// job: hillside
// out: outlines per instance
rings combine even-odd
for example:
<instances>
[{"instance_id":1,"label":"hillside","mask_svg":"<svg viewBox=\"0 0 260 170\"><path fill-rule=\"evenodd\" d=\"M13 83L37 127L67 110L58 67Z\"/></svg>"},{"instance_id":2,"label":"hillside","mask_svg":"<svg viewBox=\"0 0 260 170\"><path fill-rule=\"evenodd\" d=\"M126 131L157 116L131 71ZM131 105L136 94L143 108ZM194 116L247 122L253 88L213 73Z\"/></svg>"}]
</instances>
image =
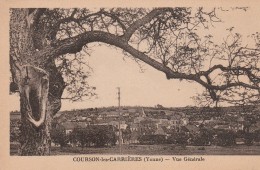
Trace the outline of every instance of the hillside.
<instances>
[{"instance_id":1,"label":"hillside","mask_svg":"<svg viewBox=\"0 0 260 170\"><path fill-rule=\"evenodd\" d=\"M205 107L207 108L197 107L169 107L171 108L162 107L158 108L154 107L129 106L123 106L120 111L121 115L129 115L136 116L142 112L142 109L144 109L145 113L149 115L146 116L156 115L157 114L160 118L160 115L178 115L187 116L193 119L202 118L200 119L205 119L205 118L209 119L212 117L216 116L220 116L224 114L235 115L239 113L244 113L251 112L249 113L259 114L260 112L260 106L246 106L244 107L234 106L215 108ZM118 108L113 106L112 107L92 108L82 109L78 109L67 111L59 111L54 117L54 119L60 119L73 120L73 118L81 116L86 117L93 117L91 118L97 117L101 115L119 115ZM10 114L10 118L11 120L15 120L20 119L20 112L16 111L12 111Z\"/></svg>"}]
</instances>

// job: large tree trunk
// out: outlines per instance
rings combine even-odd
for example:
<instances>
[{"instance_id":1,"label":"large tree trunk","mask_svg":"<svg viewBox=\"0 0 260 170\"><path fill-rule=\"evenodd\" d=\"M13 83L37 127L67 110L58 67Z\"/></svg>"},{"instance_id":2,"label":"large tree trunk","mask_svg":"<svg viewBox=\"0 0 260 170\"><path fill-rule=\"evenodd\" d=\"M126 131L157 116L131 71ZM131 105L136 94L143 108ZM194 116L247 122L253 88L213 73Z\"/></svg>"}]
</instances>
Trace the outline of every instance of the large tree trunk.
<instances>
[{"instance_id":1,"label":"large tree trunk","mask_svg":"<svg viewBox=\"0 0 260 170\"><path fill-rule=\"evenodd\" d=\"M50 146L51 142L50 133L51 128L52 116L60 110L61 104L61 96L63 92L65 86L62 78L60 74L56 69L54 63L49 63L46 68L50 74L50 82L46 112L46 117L43 125L39 127L35 127L32 123L27 120L27 115L28 113L26 99L24 94L20 92L21 112L22 116L21 135L21 146L19 152L20 155L50 155ZM40 115L34 115L39 118Z\"/></svg>"},{"instance_id":2,"label":"large tree trunk","mask_svg":"<svg viewBox=\"0 0 260 170\"><path fill-rule=\"evenodd\" d=\"M61 105L61 96L65 87L63 79L61 75L56 68L53 58L44 62L43 62L41 58L33 57L36 51L35 44L33 40L33 30L31 26L32 21L30 17L31 10L27 9L12 9L10 20L10 63L13 80L18 86L18 91L20 94L20 104L21 120L22 124L20 128L21 132L19 155L50 155L50 145L51 143L50 132L52 117L60 109ZM25 85L24 78L18 67L28 65L34 67L40 68L48 73L48 91L44 93L47 95L47 101L46 110L44 107L45 114L43 123L38 127L34 124L28 119L28 115L31 115L35 121L39 121L42 115L40 111L41 107L33 104L34 100L38 100L37 96L32 95L30 98L30 102L28 102L28 98L24 89ZM36 79L41 77L40 72L38 76L33 75L30 79ZM28 105L34 105L31 108ZM40 49L37 47L38 51ZM41 101L37 102L40 103Z\"/></svg>"},{"instance_id":3,"label":"large tree trunk","mask_svg":"<svg viewBox=\"0 0 260 170\"><path fill-rule=\"evenodd\" d=\"M62 78L59 72L58 73L54 64L54 67L52 62L49 66L48 64L46 68L50 74L50 84L48 96L48 101L46 111L46 117L44 122L42 126L38 127L35 127L32 123L27 120L27 111L28 113L27 106L27 105L24 93L20 93L21 111L22 118L21 133L21 146L19 152L20 155L49 155L50 153L50 146L51 142L50 133L51 128L52 116L60 110L61 105L61 101L60 99L64 89L64 83ZM39 115L35 115L38 116L39 118Z\"/></svg>"}]
</instances>

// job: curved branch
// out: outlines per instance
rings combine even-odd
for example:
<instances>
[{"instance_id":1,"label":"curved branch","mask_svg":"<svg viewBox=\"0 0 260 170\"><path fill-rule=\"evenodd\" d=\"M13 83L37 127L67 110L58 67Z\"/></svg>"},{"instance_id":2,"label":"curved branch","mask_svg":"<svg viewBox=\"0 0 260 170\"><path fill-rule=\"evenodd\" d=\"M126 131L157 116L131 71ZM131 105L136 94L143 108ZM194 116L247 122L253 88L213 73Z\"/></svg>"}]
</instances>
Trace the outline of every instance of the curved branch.
<instances>
[{"instance_id":1,"label":"curved branch","mask_svg":"<svg viewBox=\"0 0 260 170\"><path fill-rule=\"evenodd\" d=\"M198 73L198 75L207 77L208 75L218 69L219 69L224 72L232 72L232 74L237 75L243 75L241 74L247 75L247 76L251 82L256 83L256 84L260 82L260 77L258 77L252 73L252 68L240 67L241 66L233 67L226 67L220 64L216 65L215 65L206 71L202 71ZM252 87L244 85L242 84L244 83L240 84L240 86L242 86L252 88ZM260 69L256 68L254 68L255 70L260 71Z\"/></svg>"},{"instance_id":2,"label":"curved branch","mask_svg":"<svg viewBox=\"0 0 260 170\"><path fill-rule=\"evenodd\" d=\"M108 33L100 31L90 31L71 38L66 39L61 41L57 41L52 44L52 46L42 50L35 55L42 56L56 56L65 54L70 53L76 53L81 51L82 47L87 44L93 42L101 42L109 44L120 48L127 52L136 58L142 61L156 69L166 74L167 79L181 79L192 80L200 84L206 88L212 90L224 90L232 87L239 86L259 90L259 87L248 84L242 82L228 83L224 85L213 85L202 80L201 77L206 76L212 72L216 69L221 69L223 70L228 69L221 65L214 66L207 71L202 71L195 74L187 74L173 71L168 67L161 63L151 58L145 54L139 51L130 45L128 43L124 38Z\"/></svg>"}]
</instances>

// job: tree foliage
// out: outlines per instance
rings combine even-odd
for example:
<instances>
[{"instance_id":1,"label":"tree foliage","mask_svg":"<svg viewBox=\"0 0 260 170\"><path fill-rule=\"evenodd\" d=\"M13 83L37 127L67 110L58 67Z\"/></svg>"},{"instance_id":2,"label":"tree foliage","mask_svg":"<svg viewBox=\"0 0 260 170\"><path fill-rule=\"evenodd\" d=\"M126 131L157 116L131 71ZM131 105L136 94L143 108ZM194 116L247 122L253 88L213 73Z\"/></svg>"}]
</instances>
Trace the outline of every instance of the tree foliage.
<instances>
[{"instance_id":1,"label":"tree foliage","mask_svg":"<svg viewBox=\"0 0 260 170\"><path fill-rule=\"evenodd\" d=\"M200 146L211 145L211 144L213 140L213 134L215 134L211 131L207 129L203 128L201 128L199 133L195 136L194 136L192 140L193 140L193 144L196 145Z\"/></svg>"},{"instance_id":2,"label":"tree foliage","mask_svg":"<svg viewBox=\"0 0 260 170\"><path fill-rule=\"evenodd\" d=\"M84 64L83 55L89 54L90 48L88 44L92 42L101 42L123 49L124 54L131 57L139 63L140 60L165 73L168 79L175 79L186 80L196 82L205 87L207 96L216 101L222 100L233 102L235 98L239 101L242 93L246 100L254 102L259 102L259 37L259 33L254 34L250 37L255 41L251 44L242 43L242 35L232 32L233 28L229 29L230 33L222 43L218 44L214 43L212 35L201 36L197 31L203 29L209 29L215 22L221 22L216 13L221 11L215 8L210 10L207 9L201 8L156 8L152 9L140 8L116 8L84 9L86 8L64 9L59 8L51 9L30 10L35 13L35 19L33 37L35 49L41 50L36 54L41 57L46 50L51 50L57 62L56 63L66 82L68 98L75 100L79 100L83 96L91 96L95 95L94 88L88 85L87 80L90 72L83 72ZM46 58L53 57L52 55Z\"/></svg>"},{"instance_id":3,"label":"tree foliage","mask_svg":"<svg viewBox=\"0 0 260 170\"><path fill-rule=\"evenodd\" d=\"M235 137L236 137L234 132L230 131L222 131L224 132L219 132L217 135L216 144L220 146L231 146L235 144Z\"/></svg>"},{"instance_id":4,"label":"tree foliage","mask_svg":"<svg viewBox=\"0 0 260 170\"><path fill-rule=\"evenodd\" d=\"M114 130L109 126L100 126L90 125L84 128L79 127L75 127L71 133L69 139L70 137L70 142L75 144L79 143L82 148L83 148L86 146L91 146L102 147L106 145L115 145L116 141L116 138Z\"/></svg>"}]
</instances>

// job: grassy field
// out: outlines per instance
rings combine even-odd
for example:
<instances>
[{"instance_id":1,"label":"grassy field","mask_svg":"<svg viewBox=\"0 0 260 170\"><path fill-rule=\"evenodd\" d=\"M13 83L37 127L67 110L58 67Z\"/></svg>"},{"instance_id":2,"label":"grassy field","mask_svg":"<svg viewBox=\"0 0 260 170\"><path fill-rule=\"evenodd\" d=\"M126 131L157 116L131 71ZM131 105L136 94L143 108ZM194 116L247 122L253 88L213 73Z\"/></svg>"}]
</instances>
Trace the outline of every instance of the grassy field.
<instances>
[{"instance_id":1,"label":"grassy field","mask_svg":"<svg viewBox=\"0 0 260 170\"><path fill-rule=\"evenodd\" d=\"M228 147L210 146L187 146L184 148L180 146L172 145L122 145L122 154L127 155L260 155L260 146L244 146L244 145ZM58 147L51 147L51 155L65 155L88 154L99 154L114 155L119 154L119 146L113 147L91 148L70 147L66 147L62 149ZM10 148L10 155L17 155L18 145L12 144Z\"/></svg>"}]
</instances>

